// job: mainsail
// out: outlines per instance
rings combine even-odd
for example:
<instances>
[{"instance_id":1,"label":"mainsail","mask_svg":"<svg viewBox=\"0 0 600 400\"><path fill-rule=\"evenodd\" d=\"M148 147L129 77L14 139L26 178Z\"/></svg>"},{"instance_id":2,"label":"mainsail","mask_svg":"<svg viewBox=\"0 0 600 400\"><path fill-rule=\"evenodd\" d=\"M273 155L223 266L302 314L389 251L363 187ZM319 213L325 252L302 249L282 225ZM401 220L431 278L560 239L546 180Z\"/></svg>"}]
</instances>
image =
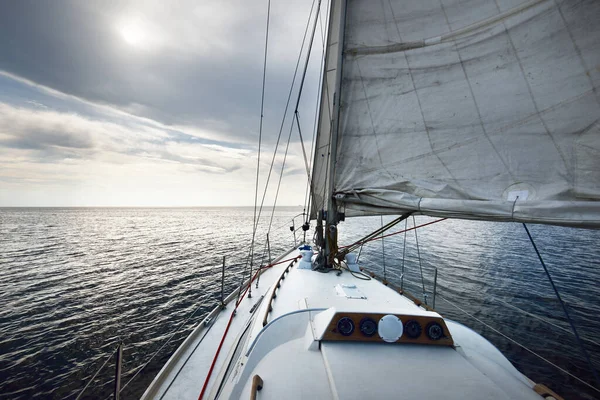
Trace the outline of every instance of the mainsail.
<instances>
[{"instance_id":1,"label":"mainsail","mask_svg":"<svg viewBox=\"0 0 600 400\"><path fill-rule=\"evenodd\" d=\"M363 0L332 0L320 118L313 172L313 217L333 192L338 210L350 215L396 214L410 212L433 216L504 221L517 221L600 228L600 23L600 1L588 0L579 1L537 0L389 0L378 2Z\"/></svg>"}]
</instances>

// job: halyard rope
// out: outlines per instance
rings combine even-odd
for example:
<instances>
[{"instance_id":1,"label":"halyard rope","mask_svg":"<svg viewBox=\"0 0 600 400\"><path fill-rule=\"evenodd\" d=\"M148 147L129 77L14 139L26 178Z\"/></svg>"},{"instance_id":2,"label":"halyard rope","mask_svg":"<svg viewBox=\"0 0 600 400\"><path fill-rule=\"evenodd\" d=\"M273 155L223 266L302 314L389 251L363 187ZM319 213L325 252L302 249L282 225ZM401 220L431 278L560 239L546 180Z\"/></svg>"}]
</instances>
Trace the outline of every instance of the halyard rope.
<instances>
[{"instance_id":1,"label":"halyard rope","mask_svg":"<svg viewBox=\"0 0 600 400\"><path fill-rule=\"evenodd\" d=\"M446 220L448 218L442 218L437 220L436 220L406 229L396 232L381 236L367 238L346 246L340 246L340 249L345 249L343 250L349 249L353 247L357 247L363 244L373 241L378 240L402 233L430 225ZM379 233L379 229L378 231L377 235ZM399 222L402 220L398 221Z\"/></svg>"}]
</instances>

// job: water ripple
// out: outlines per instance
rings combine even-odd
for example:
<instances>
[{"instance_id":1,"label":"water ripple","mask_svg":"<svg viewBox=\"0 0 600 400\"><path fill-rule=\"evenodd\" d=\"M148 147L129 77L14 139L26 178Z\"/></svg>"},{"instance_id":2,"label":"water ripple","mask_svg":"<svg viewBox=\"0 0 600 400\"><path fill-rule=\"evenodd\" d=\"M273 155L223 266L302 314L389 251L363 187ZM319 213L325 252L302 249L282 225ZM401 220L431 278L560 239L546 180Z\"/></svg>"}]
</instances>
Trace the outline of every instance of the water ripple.
<instances>
[{"instance_id":1,"label":"water ripple","mask_svg":"<svg viewBox=\"0 0 600 400\"><path fill-rule=\"evenodd\" d=\"M4 306L0 313L0 399L74 398L120 340L125 343L123 377L126 382L149 357L163 345L173 330L200 306L199 310L164 349L123 392L123 398L138 398L170 355L215 304L219 299L222 256L227 256L226 291L231 292L239 283L251 234L252 210L247 208L91 209L0 209L0 300ZM421 264L425 288L431 303L433 269L438 268L438 292L479 318L529 346L547 358L591 382L591 375L569 331L569 326L520 224L498 224L464 221L447 221L418 230L421 260L417 256L414 233L409 232L403 258L403 234L385 239L385 272L389 280L398 285L404 263L404 287L422 297ZM600 365L599 339L600 283L598 272L600 232L533 225L531 230L596 364ZM589 392L500 336L439 301L435 305L444 316L466 323L486 336L503 351L516 366L536 381L544 382L568 398L594 398ZM270 235L273 256L294 244L286 222L298 212L297 208L279 209L272 226L283 227ZM341 241L347 243L381 226L379 217L350 219L340 226ZM87 398L104 399L111 393L113 366L102 372L86 392ZM364 246L360 262L382 274L382 243L376 241ZM518 308L550 321L553 326L519 312ZM265 246L260 233L257 249ZM430 220L419 217L417 224Z\"/></svg>"}]
</instances>

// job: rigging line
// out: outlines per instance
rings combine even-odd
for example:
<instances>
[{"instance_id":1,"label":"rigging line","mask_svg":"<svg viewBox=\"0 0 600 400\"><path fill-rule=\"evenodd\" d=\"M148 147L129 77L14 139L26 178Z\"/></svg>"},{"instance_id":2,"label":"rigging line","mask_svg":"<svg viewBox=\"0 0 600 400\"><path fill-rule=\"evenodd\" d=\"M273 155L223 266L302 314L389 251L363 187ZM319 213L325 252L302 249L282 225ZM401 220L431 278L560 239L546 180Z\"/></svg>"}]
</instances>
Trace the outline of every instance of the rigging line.
<instances>
[{"instance_id":1,"label":"rigging line","mask_svg":"<svg viewBox=\"0 0 600 400\"><path fill-rule=\"evenodd\" d=\"M380 239L379 235L385 231L391 228L404 219L408 217L409 214L405 214L393 220L389 223L383 226L368 234L362 238L350 245L344 246L338 246L339 253L343 253L345 254L349 253L353 251L367 241L374 238Z\"/></svg>"},{"instance_id":2,"label":"rigging line","mask_svg":"<svg viewBox=\"0 0 600 400\"><path fill-rule=\"evenodd\" d=\"M321 0L318 1L317 7L317 11L315 16L315 20L311 34L311 36L308 47L308 51L301 80L296 104L294 113L298 128L299 135L306 169L307 175L307 182L310 182L310 171L309 162L308 162L305 148L300 125L298 108L300 103L306 76L314 42L314 37L316 32L317 24L320 20ZM306 199L305 204L306 206ZM320 83L320 77L319 80ZM312 149L311 152L312 155Z\"/></svg>"},{"instance_id":3,"label":"rigging line","mask_svg":"<svg viewBox=\"0 0 600 400\"><path fill-rule=\"evenodd\" d=\"M437 220L436 220L416 226L403 230L384 235L383 234L383 238L385 238L402 233L430 225L446 220L448 218L442 218ZM346 246L340 246L340 249L346 249L351 247L357 245L365 244L372 241L381 239L381 237L372 237L368 239L362 239L350 245ZM378 231L376 231L376 235L380 234L378 229ZM373 236L369 235L367 236Z\"/></svg>"},{"instance_id":4,"label":"rigging line","mask_svg":"<svg viewBox=\"0 0 600 400\"><path fill-rule=\"evenodd\" d=\"M327 57L329 49L327 49L327 43L329 39L329 29L326 34L325 28L321 27L323 33L322 40L322 45L324 62L322 70L323 74L320 100L327 99L320 103L322 107L325 103L327 107L327 115L332 117L331 102L332 97L329 92L329 87L326 68L327 68ZM325 162L320 162L317 177L321 177L323 172L323 167L329 165L329 161L331 144L331 136L329 133L327 144L324 146L319 146L319 134L315 140L315 152L325 147L327 148L327 157ZM323 189L322 201L317 206L317 212L324 209L327 193L326 195L326 190L328 183L327 167L325 167L325 174ZM329 0L327 9L325 21L330 21L333 0ZM329 120L329 132L331 132L333 121ZM325 92L325 96L323 98L323 91ZM316 163L316 153L315 155L315 165ZM313 173L313 180L315 175Z\"/></svg>"},{"instance_id":5,"label":"rigging line","mask_svg":"<svg viewBox=\"0 0 600 400\"><path fill-rule=\"evenodd\" d=\"M405 220L404 238L403 249L402 258L401 277L401 290L403 290L404 274L405 260L406 240L406 236L408 231L407 226L408 219Z\"/></svg>"},{"instance_id":6,"label":"rigging line","mask_svg":"<svg viewBox=\"0 0 600 400\"><path fill-rule=\"evenodd\" d=\"M385 251L383 235L383 231L381 232L382 238L381 236L382 252L382 257L383 271L383 275L384 281L388 282L387 281L386 267L385 260ZM381 221L381 225L383 229L383 215L380 216Z\"/></svg>"},{"instance_id":7,"label":"rigging line","mask_svg":"<svg viewBox=\"0 0 600 400\"><path fill-rule=\"evenodd\" d=\"M310 25L310 22L314 6L316 0L313 1L307 22L300 50L296 64L291 85L290 88L280 127L279 132L269 170L264 189L260 207L258 214L258 219L260 219L265 199L277 153L286 118L293 91L294 85L296 81L297 74L299 67L303 50ZM256 229L259 221L257 220L255 228Z\"/></svg>"},{"instance_id":8,"label":"rigging line","mask_svg":"<svg viewBox=\"0 0 600 400\"><path fill-rule=\"evenodd\" d=\"M227 324L216 351L204 382L203 386L199 395L198 400L202 400L208 386L212 374L223 345L228 334L232 321L236 314L238 308L243 298L246 294L251 286L254 280L259 276L261 272L276 265L284 263L292 260L292 265L298 258L299 260L300 256L270 264L262 268L257 269L255 275L249 279L248 286L242 295L241 299L236 300L235 307L231 313Z\"/></svg>"},{"instance_id":9,"label":"rigging line","mask_svg":"<svg viewBox=\"0 0 600 400\"><path fill-rule=\"evenodd\" d=\"M260 207L258 212L258 216L254 222L253 232L256 232L262 211L271 175L282 133L287 113L291 99L303 50L307 35L314 6L316 0L313 1L307 22L300 50L296 64L286 103L286 105L280 127L272 158L263 193ZM247 255L244 268L241 279L240 285L240 289L238 293L238 299L243 285L243 283L245 274L252 249L250 248Z\"/></svg>"},{"instance_id":10,"label":"rigging line","mask_svg":"<svg viewBox=\"0 0 600 400\"><path fill-rule=\"evenodd\" d=\"M536 253L541 264L552 287L554 291L556 296L560 303L567 319L572 329L580 349L588 363L592 373L598 384L600 384L600 378L592 362L581 338L571 317L565 304L560 295L558 290L540 253L528 228L524 222L523 226Z\"/></svg>"},{"instance_id":11,"label":"rigging line","mask_svg":"<svg viewBox=\"0 0 600 400\"><path fill-rule=\"evenodd\" d=\"M468 316L479 322L496 333L515 344L539 358L555 368L578 381L583 384L599 393L600 393L600 389L597 388L571 373L539 354L520 343L486 323L447 299L443 295L438 294L437 296L452 306L456 308Z\"/></svg>"},{"instance_id":12,"label":"rigging line","mask_svg":"<svg viewBox=\"0 0 600 400\"><path fill-rule=\"evenodd\" d=\"M309 159L312 168L314 165L313 160L317 137L317 125L319 117L320 99L321 95L320 91L317 91L317 97L315 104L314 118L311 142L311 147ZM310 218L310 208L314 194L314 191L312 183L312 177L309 175L306 186L305 195L304 210L308 210L306 217L305 222L309 222ZM323 80L324 58L325 54L324 49L322 49L320 66L318 87L321 87ZM320 29L322 32L322 25L321 18L319 18ZM318 13L322 13L320 9Z\"/></svg>"},{"instance_id":13,"label":"rigging line","mask_svg":"<svg viewBox=\"0 0 600 400\"><path fill-rule=\"evenodd\" d=\"M297 110L295 113L295 119L297 124L300 140L306 171L308 179L309 181L310 179L310 170L305 148L299 120L299 113Z\"/></svg>"},{"instance_id":14,"label":"rigging line","mask_svg":"<svg viewBox=\"0 0 600 400\"><path fill-rule=\"evenodd\" d=\"M310 173L306 157L306 153L302 136L300 129L300 125L298 117L298 108L301 98L304 84L314 40L321 2L321 0L318 0L317 7L315 14L315 18L310 38L307 49L306 59L301 79L294 113L297 124L304 157L305 164L307 169L307 173L310 177ZM274 214L283 175L288 152L291 139L291 135L293 131L293 127L294 119L292 119L292 123L290 127L290 132L286 146L284 157L278 183L275 199L273 205L268 231L271 226ZM309 16L309 22L310 20L310 15ZM312 15L312 8L311 13Z\"/></svg>"},{"instance_id":15,"label":"rigging line","mask_svg":"<svg viewBox=\"0 0 600 400\"><path fill-rule=\"evenodd\" d=\"M321 93L317 90L317 98L315 102L315 107L314 118L311 142L311 149L309 159L312 168L314 165L313 159L314 155L314 151L316 144L319 114ZM305 210L308 209L305 222L309 222L310 218L310 207L313 199L314 193L311 176L310 175L307 181L305 200ZM318 87L321 87L323 80L323 73L325 56L324 47L321 52L321 57ZM323 35L322 18L319 18L319 22L321 34ZM318 13L322 13L320 9Z\"/></svg>"},{"instance_id":16,"label":"rigging line","mask_svg":"<svg viewBox=\"0 0 600 400\"><path fill-rule=\"evenodd\" d=\"M508 302L498 298L492 297L487 297L497 301L503 303L503 304L516 310L517 311L529 316L563 331L571 335L573 335L572 331L557 324L543 317L527 311L513 305ZM583 338L581 339L599 347L600 343L595 341L587 338Z\"/></svg>"},{"instance_id":17,"label":"rigging line","mask_svg":"<svg viewBox=\"0 0 600 400\"><path fill-rule=\"evenodd\" d=\"M299 91L295 108L295 113L297 113L302 93L307 72L313 45L314 41L314 38L318 21L319 13L321 2L321 0L319 0L317 6L317 11L315 16L315 20L311 34L311 37L307 49L307 55L305 63L303 72L300 83Z\"/></svg>"},{"instance_id":18,"label":"rigging line","mask_svg":"<svg viewBox=\"0 0 600 400\"><path fill-rule=\"evenodd\" d=\"M260 114L259 135L258 152L257 163L256 180L254 204L254 212L253 223L254 227L252 237L250 248L250 276L252 276L252 270L254 258L254 245L256 233L258 227L257 214L257 209L259 185L260 167L260 160L262 139L262 135L264 115L264 110L265 88L267 67L268 45L271 4L271 0L268 0L267 11L265 42L264 54L263 73L261 95L261 109ZM250 286L249 298L251 296L251 284Z\"/></svg>"},{"instance_id":19,"label":"rigging line","mask_svg":"<svg viewBox=\"0 0 600 400\"><path fill-rule=\"evenodd\" d=\"M418 258L422 284L423 296L425 304L427 304L427 297L425 289L424 279L422 265L418 240L417 231L418 230L414 229L416 245L417 252ZM413 222L413 226L416 226L416 221L414 215L412 216Z\"/></svg>"},{"instance_id":20,"label":"rigging line","mask_svg":"<svg viewBox=\"0 0 600 400\"><path fill-rule=\"evenodd\" d=\"M133 377L128 380L122 387L119 392L120 394L144 369L165 347L173 338L177 334L181 328L183 326L195 315L198 310L205 305L201 303L193 312L174 329L169 337L157 351L153 353L153 354L138 370Z\"/></svg>"},{"instance_id":21,"label":"rigging line","mask_svg":"<svg viewBox=\"0 0 600 400\"><path fill-rule=\"evenodd\" d=\"M76 398L75 400L79 400L91 383L92 383L99 373L106 365L112 358L116 353L118 351L119 347L117 345L117 347L107 358L102 365L96 372L92 377L93 378L89 379L87 383Z\"/></svg>"},{"instance_id":22,"label":"rigging line","mask_svg":"<svg viewBox=\"0 0 600 400\"><path fill-rule=\"evenodd\" d=\"M268 236L267 235L267 240L265 240L263 248L263 250L260 263L259 266L259 270L264 265L264 261L267 251L268 240ZM259 285L259 281L260 275L259 276L256 283L256 287L258 290Z\"/></svg>"},{"instance_id":23,"label":"rigging line","mask_svg":"<svg viewBox=\"0 0 600 400\"><path fill-rule=\"evenodd\" d=\"M270 232L271 225L273 220L275 209L277 202L280 189L285 167L290 143L294 125L292 120L292 124L290 125L290 129L283 159L277 187L270 220L268 230Z\"/></svg>"},{"instance_id":24,"label":"rigging line","mask_svg":"<svg viewBox=\"0 0 600 400\"><path fill-rule=\"evenodd\" d=\"M411 214L409 213L402 215L395 219L389 222L389 223L374 231L350 245L346 246L341 246L337 249L344 251L342 252L346 254L352 251L361 246L366 242L377 239L381 239L381 237L377 236L390 229L397 224L408 217Z\"/></svg>"},{"instance_id":25,"label":"rigging line","mask_svg":"<svg viewBox=\"0 0 600 400\"><path fill-rule=\"evenodd\" d=\"M319 23L320 31L319 29L321 39L323 52L324 52L325 48L325 33L322 22L322 18L319 19ZM326 14L326 21L328 21L328 17L329 9L330 2L328 1L326 5L327 6L326 9L327 9ZM318 12L321 13L321 11Z\"/></svg>"}]
</instances>

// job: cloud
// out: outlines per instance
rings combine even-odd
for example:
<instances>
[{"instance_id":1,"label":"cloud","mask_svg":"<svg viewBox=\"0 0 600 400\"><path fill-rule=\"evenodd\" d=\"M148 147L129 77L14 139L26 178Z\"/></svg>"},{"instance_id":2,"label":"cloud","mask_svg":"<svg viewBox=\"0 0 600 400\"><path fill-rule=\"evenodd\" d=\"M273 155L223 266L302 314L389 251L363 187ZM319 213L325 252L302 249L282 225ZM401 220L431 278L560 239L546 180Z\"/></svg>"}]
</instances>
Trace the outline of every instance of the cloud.
<instances>
[{"instance_id":1,"label":"cloud","mask_svg":"<svg viewBox=\"0 0 600 400\"><path fill-rule=\"evenodd\" d=\"M157 122L162 125L205 135L203 131L218 132L221 140L254 143L258 134L266 6L241 0L200 2L189 0L170 2L154 0L131 0L118 2L66 0L62 2L21 1L6 3L4 12L0 14L0 38L11 38L0 42L0 70L25 82L45 88L56 97L69 96ZM271 21L265 115L270 116L265 121L264 139L268 142L274 140L300 46L311 0L295 2L273 2ZM139 45L129 43L122 32L128 28ZM311 65L318 70L318 56Z\"/></svg>"},{"instance_id":2,"label":"cloud","mask_svg":"<svg viewBox=\"0 0 600 400\"><path fill-rule=\"evenodd\" d=\"M174 135L167 131L132 121L130 126L118 124L110 121L94 120L81 115L44 110L16 107L8 104L0 103L0 148L13 149L13 155L34 163L58 162L71 159L91 160L115 164L127 164L143 162L169 162L180 164L192 165L211 173L225 173L241 168L241 155L248 151L219 145L201 143L190 136L184 145L180 141L183 134Z\"/></svg>"},{"instance_id":3,"label":"cloud","mask_svg":"<svg viewBox=\"0 0 600 400\"><path fill-rule=\"evenodd\" d=\"M45 111L35 111L19 108L15 108L5 104L0 104L0 146L11 148L38 150L54 148L80 149L85 150L94 148L94 143L90 131L98 130L101 126L91 126L95 124L76 115L68 115Z\"/></svg>"},{"instance_id":4,"label":"cloud","mask_svg":"<svg viewBox=\"0 0 600 400\"><path fill-rule=\"evenodd\" d=\"M221 1L191 1L127 0L118 2L65 0L58 2L19 1L7 3L0 14L0 181L0 205L227 205L252 204L260 110L266 6L243 0ZM272 3L261 165L262 172L268 169L312 0ZM295 132L285 168L294 184L279 197L288 204L297 204L296 198L304 186L304 165L299 146ZM316 97L315 71L319 71L319 56L311 57L301 114L304 136L308 139ZM276 156L271 186L276 182L283 155ZM290 125L286 122L280 150L284 147Z\"/></svg>"}]
</instances>

